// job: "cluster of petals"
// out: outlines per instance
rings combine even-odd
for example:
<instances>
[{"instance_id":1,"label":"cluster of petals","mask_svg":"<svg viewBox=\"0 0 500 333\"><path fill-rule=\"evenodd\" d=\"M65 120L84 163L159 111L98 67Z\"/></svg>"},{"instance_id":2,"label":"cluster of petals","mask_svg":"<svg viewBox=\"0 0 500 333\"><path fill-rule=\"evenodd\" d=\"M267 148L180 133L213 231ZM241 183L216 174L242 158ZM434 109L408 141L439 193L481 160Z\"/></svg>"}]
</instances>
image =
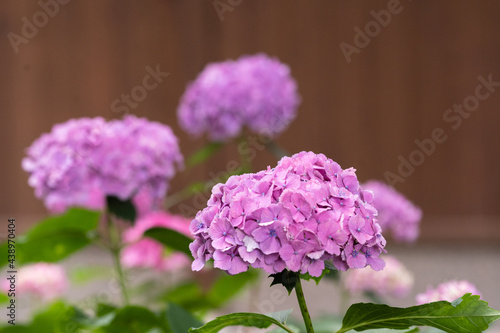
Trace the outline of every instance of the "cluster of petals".
<instances>
[{"instance_id":1,"label":"cluster of petals","mask_svg":"<svg viewBox=\"0 0 500 333\"><path fill-rule=\"evenodd\" d=\"M296 116L296 112L300 99L297 92L297 84L291 76L289 67L276 59L271 58L263 54L259 54L251 56L244 56L234 61L230 60L222 62L208 64L193 82L189 84L181 100L178 110L179 123L183 129L192 135L198 136L205 132L212 141L226 141L237 136L244 126L248 127L251 131L273 137L283 131Z\"/></svg>"},{"instance_id":2,"label":"cluster of petals","mask_svg":"<svg viewBox=\"0 0 500 333\"><path fill-rule=\"evenodd\" d=\"M390 230L394 240L402 242L412 242L418 239L420 223L422 216L422 211L404 196L392 187L382 182L373 180L363 184L362 187L373 192L375 197L373 204L378 211L378 221L386 234Z\"/></svg>"},{"instance_id":3,"label":"cluster of petals","mask_svg":"<svg viewBox=\"0 0 500 333\"><path fill-rule=\"evenodd\" d=\"M224 184L219 184L214 187L206 208L199 212L189 227L196 240L189 245L194 258L191 269L200 270L208 259L214 259L214 266L234 275L247 270L249 266L262 269L271 274L280 272L286 269L296 272L308 273L312 276L320 276L325 266L325 261L330 260L337 269L362 268L369 265L376 270L384 268L384 261L377 257L384 251L385 242L376 219L377 211L372 205L373 193L361 189L353 168L343 170L339 165L324 155L311 152L302 152L290 157L283 157L276 167L255 173L233 176Z\"/></svg>"},{"instance_id":4,"label":"cluster of petals","mask_svg":"<svg viewBox=\"0 0 500 333\"><path fill-rule=\"evenodd\" d=\"M389 255L384 255L383 259L386 265L383 270L377 272L368 268L348 271L343 278L345 288L352 293L370 292L382 297L390 297L401 298L407 296L414 284L414 278L412 273L398 260L394 257Z\"/></svg>"},{"instance_id":5,"label":"cluster of petals","mask_svg":"<svg viewBox=\"0 0 500 333\"><path fill-rule=\"evenodd\" d=\"M22 163L23 169L30 174L29 183L35 190L35 195L44 200L45 206L52 212L59 213L72 206L79 206L91 209L103 209L105 202L105 197L109 195L118 197L123 200L138 197L139 204L154 207L165 196L169 181L174 175L177 167L182 167L183 160L176 137L169 126L128 115L122 120L114 120L107 122L101 117L74 119L54 126L50 133L42 134L27 150L27 154Z\"/></svg>"},{"instance_id":6,"label":"cluster of petals","mask_svg":"<svg viewBox=\"0 0 500 333\"><path fill-rule=\"evenodd\" d=\"M4 292L8 293L12 287L18 295L31 295L37 297L43 301L49 301L59 297L68 289L68 280L65 271L61 265L50 263L40 262L21 267L16 275L16 279L14 283L14 287L11 286L11 281L5 278L2 282L1 287Z\"/></svg>"},{"instance_id":7,"label":"cluster of petals","mask_svg":"<svg viewBox=\"0 0 500 333\"><path fill-rule=\"evenodd\" d=\"M433 302L442 300L451 302L467 293L481 296L481 294L478 290L475 285L465 280L450 280L452 281L445 282L439 285L435 288L430 288L424 293L418 294L416 297L417 304L421 304Z\"/></svg>"},{"instance_id":8,"label":"cluster of petals","mask_svg":"<svg viewBox=\"0 0 500 333\"><path fill-rule=\"evenodd\" d=\"M123 240L126 245L121 252L121 262L125 268L131 268L137 267L154 269L158 271L171 271L189 266L190 260L186 255L178 252L169 252L163 244L151 238L147 238L143 237L145 231L155 227L160 227L170 229L186 235L190 236L189 228L190 220L180 216L161 211L151 212L140 218L135 222L134 226L124 231Z\"/></svg>"}]
</instances>

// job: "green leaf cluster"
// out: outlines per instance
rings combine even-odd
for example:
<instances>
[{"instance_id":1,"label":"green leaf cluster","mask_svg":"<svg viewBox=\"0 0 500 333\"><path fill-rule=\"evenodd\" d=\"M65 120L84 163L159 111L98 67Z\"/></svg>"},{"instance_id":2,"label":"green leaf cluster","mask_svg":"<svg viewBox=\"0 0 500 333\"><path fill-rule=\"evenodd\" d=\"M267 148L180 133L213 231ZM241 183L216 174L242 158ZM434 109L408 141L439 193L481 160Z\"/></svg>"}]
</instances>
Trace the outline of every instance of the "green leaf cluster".
<instances>
[{"instance_id":1,"label":"green leaf cluster","mask_svg":"<svg viewBox=\"0 0 500 333\"><path fill-rule=\"evenodd\" d=\"M62 215L50 217L38 223L34 226L23 236L19 236L14 239L16 247L16 265L42 261L47 262L56 262L83 248L92 242L93 232L96 228L101 217L101 213L78 208L72 208ZM0 247L0 253L7 253L7 243L3 243ZM6 260L1 263L6 264Z\"/></svg>"},{"instance_id":2,"label":"green leaf cluster","mask_svg":"<svg viewBox=\"0 0 500 333\"><path fill-rule=\"evenodd\" d=\"M214 281L207 290L203 289L199 281L192 280L176 286L168 290L160 296L160 300L177 304L188 310L193 312L197 311L204 312L210 310L216 309L221 307L236 296L246 287L251 283L256 281L259 275L257 270L251 269L246 272L231 276L221 272L213 271L217 276Z\"/></svg>"}]
</instances>

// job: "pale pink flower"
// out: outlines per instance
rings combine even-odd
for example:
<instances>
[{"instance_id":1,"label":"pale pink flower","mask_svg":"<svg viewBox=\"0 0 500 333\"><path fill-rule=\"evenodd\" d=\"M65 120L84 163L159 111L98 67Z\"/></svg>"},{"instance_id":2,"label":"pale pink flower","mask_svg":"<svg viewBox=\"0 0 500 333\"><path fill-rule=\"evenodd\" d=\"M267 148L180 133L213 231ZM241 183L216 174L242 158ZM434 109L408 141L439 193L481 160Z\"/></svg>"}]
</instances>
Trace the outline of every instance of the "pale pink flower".
<instances>
[{"instance_id":1,"label":"pale pink flower","mask_svg":"<svg viewBox=\"0 0 500 333\"><path fill-rule=\"evenodd\" d=\"M38 297L44 301L49 301L62 295L68 289L68 282L65 270L58 264L40 262L24 266L18 270L17 274L11 274L15 276L14 288L15 290L16 296L21 295L30 294ZM11 282L8 278L12 275L8 273L7 279L2 282L1 289L8 294L11 289Z\"/></svg>"},{"instance_id":2,"label":"pale pink flower","mask_svg":"<svg viewBox=\"0 0 500 333\"><path fill-rule=\"evenodd\" d=\"M123 241L127 244L121 253L121 261L124 266L128 268L136 267L153 268L159 271L168 271L177 269L188 266L190 262L189 258L185 255L181 253L168 253L167 249L160 243L153 239L143 237L144 232L149 229L156 227L162 227L174 230L185 235L190 236L189 228L190 220L180 216L173 215L167 212L159 211L148 213L143 217L138 219L134 226L126 230L123 235Z\"/></svg>"},{"instance_id":3,"label":"pale pink flower","mask_svg":"<svg viewBox=\"0 0 500 333\"><path fill-rule=\"evenodd\" d=\"M439 285L434 289L429 287L427 291L416 296L417 304L421 304L443 300L451 302L467 293L481 296L481 294L473 284L465 280L450 280L452 281L445 282Z\"/></svg>"},{"instance_id":4,"label":"pale pink flower","mask_svg":"<svg viewBox=\"0 0 500 333\"><path fill-rule=\"evenodd\" d=\"M394 257L389 255L385 255L381 258L385 261L386 265L382 271L376 271L366 268L348 271L345 275L344 282L346 289L353 293L370 292L382 297L393 296L391 297L401 298L406 296L413 286L414 282L413 274L399 261Z\"/></svg>"}]
</instances>

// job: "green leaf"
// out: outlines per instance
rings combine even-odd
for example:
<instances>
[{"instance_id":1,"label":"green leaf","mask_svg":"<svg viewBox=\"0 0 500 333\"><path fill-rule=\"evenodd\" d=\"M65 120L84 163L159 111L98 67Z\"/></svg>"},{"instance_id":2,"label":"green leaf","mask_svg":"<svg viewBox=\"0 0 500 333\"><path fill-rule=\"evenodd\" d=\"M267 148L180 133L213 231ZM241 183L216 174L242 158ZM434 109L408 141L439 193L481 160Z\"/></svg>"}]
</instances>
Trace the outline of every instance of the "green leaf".
<instances>
[{"instance_id":1,"label":"green leaf","mask_svg":"<svg viewBox=\"0 0 500 333\"><path fill-rule=\"evenodd\" d=\"M273 280L270 286L276 285L279 284L283 285L287 290L289 295L290 295L296 285L298 280L300 277L299 273L290 271L288 270L283 270L282 272L274 274L269 275L269 277L273 277Z\"/></svg>"},{"instance_id":2,"label":"green leaf","mask_svg":"<svg viewBox=\"0 0 500 333\"><path fill-rule=\"evenodd\" d=\"M108 210L116 216L126 221L135 222L137 215L135 207L130 199L124 201L114 196L107 196L106 198L107 206Z\"/></svg>"},{"instance_id":3,"label":"green leaf","mask_svg":"<svg viewBox=\"0 0 500 333\"><path fill-rule=\"evenodd\" d=\"M420 332L420 329L418 327L414 327L416 328L410 330L404 333L415 333Z\"/></svg>"},{"instance_id":4,"label":"green leaf","mask_svg":"<svg viewBox=\"0 0 500 333\"><path fill-rule=\"evenodd\" d=\"M163 228L159 227L155 227L147 230L144 234L146 236L154 239L160 242L171 249L179 251L184 253L190 257L188 258L192 258L191 252L189 249L189 245L193 240L183 234L171 229Z\"/></svg>"},{"instance_id":5,"label":"green leaf","mask_svg":"<svg viewBox=\"0 0 500 333\"><path fill-rule=\"evenodd\" d=\"M210 289L205 292L198 281L188 281L180 285L178 285L166 291L164 294L160 295L159 300L174 303L189 311L198 311L211 310L222 307L229 301L237 296L250 283L256 281L259 275L259 270L251 269L246 272L231 276L221 272L219 277L211 285Z\"/></svg>"},{"instance_id":6,"label":"green leaf","mask_svg":"<svg viewBox=\"0 0 500 333\"><path fill-rule=\"evenodd\" d=\"M67 230L60 230L51 236L47 235L44 237L32 239L28 239L18 244L18 259L20 263L39 262L39 261L50 262L56 262L81 249L91 243L91 241L84 233Z\"/></svg>"},{"instance_id":7,"label":"green leaf","mask_svg":"<svg viewBox=\"0 0 500 333\"><path fill-rule=\"evenodd\" d=\"M291 310L286 311L288 312L277 314L270 314L269 316L261 314L251 313L236 313L220 316L199 328L191 328L188 332L211 333L218 332L225 327L234 326L241 326L261 328L267 328L273 324L278 326L287 332L294 333L286 325L286 317L290 314ZM274 316L284 320L282 321L275 319Z\"/></svg>"},{"instance_id":8,"label":"green leaf","mask_svg":"<svg viewBox=\"0 0 500 333\"><path fill-rule=\"evenodd\" d=\"M97 227L101 213L78 208L69 209L65 214L54 216L38 223L29 230L24 236L20 236L15 239L17 256L16 260L18 264L40 261L52 262L60 260L89 244L91 241L88 234ZM0 250L7 248L5 243L0 246ZM1 265L8 263L2 261Z\"/></svg>"},{"instance_id":9,"label":"green leaf","mask_svg":"<svg viewBox=\"0 0 500 333\"><path fill-rule=\"evenodd\" d=\"M146 332L155 327L160 327L159 319L154 313L147 309L139 306L127 306L117 310L114 313L114 317L108 325L103 327L104 332L111 333L127 333ZM106 316L113 314L109 312Z\"/></svg>"},{"instance_id":10,"label":"green leaf","mask_svg":"<svg viewBox=\"0 0 500 333\"><path fill-rule=\"evenodd\" d=\"M206 160L219 150L223 145L222 143L218 142L213 142L206 145L188 158L187 165L190 168L195 166L205 161Z\"/></svg>"},{"instance_id":11,"label":"green leaf","mask_svg":"<svg viewBox=\"0 0 500 333\"><path fill-rule=\"evenodd\" d=\"M328 271L325 276L328 279L338 282L340 281L340 273L335 266L331 262L327 261L325 261L325 268L329 270Z\"/></svg>"},{"instance_id":12,"label":"green leaf","mask_svg":"<svg viewBox=\"0 0 500 333\"><path fill-rule=\"evenodd\" d=\"M0 304L6 303L10 301L9 297L5 294L4 293L0 293Z\"/></svg>"},{"instance_id":13,"label":"green leaf","mask_svg":"<svg viewBox=\"0 0 500 333\"><path fill-rule=\"evenodd\" d=\"M317 286L324 276L325 277L329 272L329 270L325 268L322 273L319 277L314 277L309 274L310 273L300 274L300 278L307 281L314 280L316 283Z\"/></svg>"},{"instance_id":14,"label":"green leaf","mask_svg":"<svg viewBox=\"0 0 500 333\"><path fill-rule=\"evenodd\" d=\"M188 310L199 310L203 308L203 306L207 307L211 307L211 304L207 304L206 300L203 299L204 297L202 289L200 285L197 281L188 281L188 282L175 286L168 290L162 295L159 298L160 301L165 301L177 304Z\"/></svg>"},{"instance_id":15,"label":"green leaf","mask_svg":"<svg viewBox=\"0 0 500 333\"><path fill-rule=\"evenodd\" d=\"M188 332L189 329L193 327L198 327L204 324L196 318L190 313L185 310L179 306L175 304L169 304L166 311L166 315L167 323L172 333L183 333Z\"/></svg>"},{"instance_id":16,"label":"green leaf","mask_svg":"<svg viewBox=\"0 0 500 333\"><path fill-rule=\"evenodd\" d=\"M36 224L26 233L26 237L31 238L29 239L44 237L48 235L53 235L61 230L67 230L78 231L84 233L94 230L98 225L101 214L100 212L88 210L80 208L71 208L65 214L50 217Z\"/></svg>"},{"instance_id":17,"label":"green leaf","mask_svg":"<svg viewBox=\"0 0 500 333\"><path fill-rule=\"evenodd\" d=\"M82 325L80 321L85 315L79 310L69 305L62 302L55 302L45 307L43 312L36 313L31 322L21 325L16 318L15 326L7 325L9 326L0 328L0 332L5 333L15 332L16 333L30 333L75 332L81 332ZM10 319L7 316L5 323Z\"/></svg>"},{"instance_id":18,"label":"green leaf","mask_svg":"<svg viewBox=\"0 0 500 333\"><path fill-rule=\"evenodd\" d=\"M249 269L248 271L235 275L231 276L231 275L224 274L219 278L215 282L206 295L209 301L213 307L219 307L223 305L247 286L250 282L254 281L258 278L259 274L257 270L253 269Z\"/></svg>"},{"instance_id":19,"label":"green leaf","mask_svg":"<svg viewBox=\"0 0 500 333\"><path fill-rule=\"evenodd\" d=\"M100 317L108 314L116 310L116 306L108 304L102 303L98 303L96 309L96 316Z\"/></svg>"},{"instance_id":20,"label":"green leaf","mask_svg":"<svg viewBox=\"0 0 500 333\"><path fill-rule=\"evenodd\" d=\"M490 323L500 318L500 312L488 307L486 302L479 299L480 297L469 293L451 303L446 301L434 302L417 306L402 308L391 307L387 305L367 303L358 303L351 306L348 310L343 320L342 327L337 333L342 333L353 329L357 331L362 331L370 329L384 328L395 329L408 329L412 326L431 326L450 333L459 333L463 332L472 333L481 332L487 329Z\"/></svg>"}]
</instances>

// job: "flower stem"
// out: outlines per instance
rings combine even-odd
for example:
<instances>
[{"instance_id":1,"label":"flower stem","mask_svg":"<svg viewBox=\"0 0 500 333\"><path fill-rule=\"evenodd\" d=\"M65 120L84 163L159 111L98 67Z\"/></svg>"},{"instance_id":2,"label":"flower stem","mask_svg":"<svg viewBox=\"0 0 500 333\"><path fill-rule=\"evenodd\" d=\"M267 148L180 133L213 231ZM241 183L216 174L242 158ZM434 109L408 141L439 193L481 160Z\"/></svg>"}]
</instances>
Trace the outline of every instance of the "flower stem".
<instances>
[{"instance_id":1,"label":"flower stem","mask_svg":"<svg viewBox=\"0 0 500 333\"><path fill-rule=\"evenodd\" d=\"M279 160L284 157L287 156L291 156L290 154L277 144L273 141L271 141L265 145L268 150Z\"/></svg>"},{"instance_id":2,"label":"flower stem","mask_svg":"<svg viewBox=\"0 0 500 333\"><path fill-rule=\"evenodd\" d=\"M112 255L115 268L117 273L121 291L123 301L127 306L129 303L129 297L125 282L125 276L121 265L120 258L120 250L121 252L120 243L120 235L108 212L107 217L108 229L110 240L110 251Z\"/></svg>"},{"instance_id":3,"label":"flower stem","mask_svg":"<svg viewBox=\"0 0 500 333\"><path fill-rule=\"evenodd\" d=\"M314 329L312 323L306 303L301 283L301 279L297 277L297 282L295 286L295 289L297 298L306 329L307 333L314 333Z\"/></svg>"},{"instance_id":4,"label":"flower stem","mask_svg":"<svg viewBox=\"0 0 500 333\"><path fill-rule=\"evenodd\" d=\"M252 155L247 152L243 152L243 150L239 148L245 146L249 147L249 143L248 142L244 136L241 136L238 141L239 141L238 148L238 152L240 156L240 161L241 165L240 170L241 168L241 173L248 173L252 172L252 161L254 157L252 157Z\"/></svg>"}]
</instances>

